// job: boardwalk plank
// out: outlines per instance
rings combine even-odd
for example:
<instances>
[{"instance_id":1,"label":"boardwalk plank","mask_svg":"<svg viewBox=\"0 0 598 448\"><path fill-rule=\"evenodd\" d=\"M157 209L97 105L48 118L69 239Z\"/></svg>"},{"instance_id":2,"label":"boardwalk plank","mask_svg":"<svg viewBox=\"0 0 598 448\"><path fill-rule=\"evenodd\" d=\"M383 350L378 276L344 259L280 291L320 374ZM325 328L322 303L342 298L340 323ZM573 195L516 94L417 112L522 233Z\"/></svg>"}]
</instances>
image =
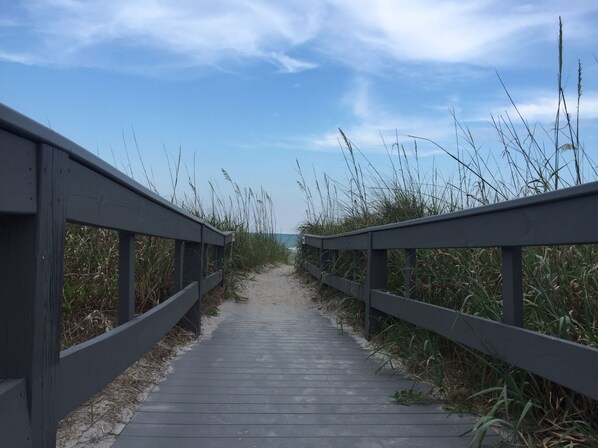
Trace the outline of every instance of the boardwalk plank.
<instances>
[{"instance_id":1,"label":"boardwalk plank","mask_svg":"<svg viewBox=\"0 0 598 448\"><path fill-rule=\"evenodd\" d=\"M468 447L470 439L461 435L472 427L475 420L472 416L447 413L438 403L415 403L408 406L398 405L392 396L397 390L412 389L427 392L430 387L381 367L381 360L375 359L349 335L335 327L316 310L307 309L279 320L269 319L241 304L236 304L233 313L219 325L210 338L200 341L173 364L173 370L163 382L156 386L114 444L114 448L204 447L209 448L249 447L270 448L286 447L351 448L405 447L416 448L445 447L449 448ZM485 446L490 446L498 440L491 436Z\"/></svg>"}]
</instances>

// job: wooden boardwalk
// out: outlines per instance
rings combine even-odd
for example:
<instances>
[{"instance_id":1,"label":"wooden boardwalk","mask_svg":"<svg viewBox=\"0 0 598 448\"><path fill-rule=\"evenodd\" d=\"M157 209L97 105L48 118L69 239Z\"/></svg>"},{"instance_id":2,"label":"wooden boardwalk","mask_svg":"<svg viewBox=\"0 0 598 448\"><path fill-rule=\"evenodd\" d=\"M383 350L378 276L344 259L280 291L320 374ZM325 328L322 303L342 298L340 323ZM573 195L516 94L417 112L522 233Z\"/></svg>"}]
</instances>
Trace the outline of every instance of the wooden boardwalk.
<instances>
[{"instance_id":1,"label":"wooden boardwalk","mask_svg":"<svg viewBox=\"0 0 598 448\"><path fill-rule=\"evenodd\" d=\"M399 406L391 396L395 391L408 388L425 389L425 386L383 370L376 373L379 363L349 335L342 333L315 309L305 310L283 320L270 320L255 312L248 313L243 304L235 304L231 315L218 326L211 338L199 342L173 364L173 372L155 388L113 445L114 448L201 447L207 448L242 447L276 448L281 447L414 447L468 447L469 437L459 435L471 428L474 419L470 416L449 415L438 404Z\"/></svg>"}]
</instances>

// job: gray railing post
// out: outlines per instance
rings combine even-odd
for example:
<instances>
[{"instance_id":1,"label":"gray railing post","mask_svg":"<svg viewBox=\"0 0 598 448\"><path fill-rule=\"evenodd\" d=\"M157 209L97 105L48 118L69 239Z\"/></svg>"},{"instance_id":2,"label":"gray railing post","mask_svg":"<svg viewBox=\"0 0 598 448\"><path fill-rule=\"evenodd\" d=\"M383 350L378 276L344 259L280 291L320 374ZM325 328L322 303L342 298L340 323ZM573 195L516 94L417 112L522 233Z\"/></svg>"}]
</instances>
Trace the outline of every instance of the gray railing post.
<instances>
[{"instance_id":1,"label":"gray railing post","mask_svg":"<svg viewBox=\"0 0 598 448\"><path fill-rule=\"evenodd\" d=\"M0 216L0 310L0 328L4 336L0 338L0 378L24 378L26 383L31 441L19 441L25 446L36 448L54 447L56 443L57 416L55 407L56 403L57 366L59 361L60 343L60 319L63 277L65 231L65 195L68 157L66 153L47 145L39 145L37 149L36 166L30 168L33 172L37 171L36 182L37 209L35 215Z\"/></svg>"},{"instance_id":2,"label":"gray railing post","mask_svg":"<svg viewBox=\"0 0 598 448\"><path fill-rule=\"evenodd\" d=\"M329 269L330 261L330 253L328 250L324 250L324 240L320 239L319 257L320 271L323 273L328 273Z\"/></svg>"},{"instance_id":3,"label":"gray railing post","mask_svg":"<svg viewBox=\"0 0 598 448\"><path fill-rule=\"evenodd\" d=\"M174 270L173 289L173 293L183 290L183 268L184 246L184 241L179 240L175 240L175 251Z\"/></svg>"},{"instance_id":4,"label":"gray railing post","mask_svg":"<svg viewBox=\"0 0 598 448\"><path fill-rule=\"evenodd\" d=\"M330 272L335 275L339 274L337 270L338 268L339 254L339 250L330 250L329 252L329 256Z\"/></svg>"},{"instance_id":5,"label":"gray railing post","mask_svg":"<svg viewBox=\"0 0 598 448\"><path fill-rule=\"evenodd\" d=\"M223 239L223 245L221 246L217 246L215 249L215 259L216 271L224 270L225 249L225 245L224 238Z\"/></svg>"},{"instance_id":6,"label":"gray railing post","mask_svg":"<svg viewBox=\"0 0 598 448\"><path fill-rule=\"evenodd\" d=\"M226 239L223 235L222 242L222 246L215 246L215 268L216 272L221 271L222 273L222 278L221 283L224 288L226 284L225 281L225 255L226 243Z\"/></svg>"},{"instance_id":7,"label":"gray railing post","mask_svg":"<svg viewBox=\"0 0 598 448\"><path fill-rule=\"evenodd\" d=\"M404 252L405 261L404 274L404 293L405 297L411 299L415 299L415 289L416 285L415 278L416 254L416 249L405 249Z\"/></svg>"},{"instance_id":8,"label":"gray railing post","mask_svg":"<svg viewBox=\"0 0 598 448\"><path fill-rule=\"evenodd\" d=\"M383 250L373 249L372 239L373 233L369 232L366 287L365 322L364 321L365 331L365 336L368 340L374 335L381 331L381 320L384 315L371 307L372 289L382 289L386 288L387 282L387 275L386 271L387 263L387 250Z\"/></svg>"},{"instance_id":9,"label":"gray railing post","mask_svg":"<svg viewBox=\"0 0 598 448\"><path fill-rule=\"evenodd\" d=\"M202 254L203 252L202 267L202 278L205 278L210 270L210 263L214 260L213 247L214 246L203 243L203 247ZM202 236L202 243L204 239ZM205 232L204 233L205 236Z\"/></svg>"},{"instance_id":10,"label":"gray railing post","mask_svg":"<svg viewBox=\"0 0 598 448\"><path fill-rule=\"evenodd\" d=\"M502 267L503 307L503 322L507 324L516 326L523 327L523 297L522 274L522 256L521 247L515 246L501 248Z\"/></svg>"},{"instance_id":11,"label":"gray railing post","mask_svg":"<svg viewBox=\"0 0 598 448\"><path fill-rule=\"evenodd\" d=\"M118 325L124 324L134 318L135 314L135 234L130 232L119 231L119 297L118 320Z\"/></svg>"},{"instance_id":12,"label":"gray railing post","mask_svg":"<svg viewBox=\"0 0 598 448\"><path fill-rule=\"evenodd\" d=\"M191 282L198 281L199 291L197 300L186 313L179 323L180 326L199 335L201 330L201 288L203 280L203 269L204 251L205 247L204 243L205 237L204 227L202 224L202 243L197 243L185 242L183 253L183 286L187 286Z\"/></svg>"}]
</instances>

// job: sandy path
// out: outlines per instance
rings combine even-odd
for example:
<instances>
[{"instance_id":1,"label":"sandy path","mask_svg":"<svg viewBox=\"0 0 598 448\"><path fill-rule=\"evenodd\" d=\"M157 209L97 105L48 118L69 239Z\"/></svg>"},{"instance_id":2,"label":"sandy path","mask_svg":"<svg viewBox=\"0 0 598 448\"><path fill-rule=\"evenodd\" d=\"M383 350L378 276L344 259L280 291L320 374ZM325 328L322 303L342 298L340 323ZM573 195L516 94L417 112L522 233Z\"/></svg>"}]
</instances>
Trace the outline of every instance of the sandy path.
<instances>
[{"instance_id":1,"label":"sandy path","mask_svg":"<svg viewBox=\"0 0 598 448\"><path fill-rule=\"evenodd\" d=\"M171 364L171 374L156 386L111 448L161 448L173 446L190 447L262 447L277 448L289 446L363 447L426 446L468 447L470 439L458 437L473 426L474 418L470 416L449 415L438 403L415 403L408 409L398 406L392 395L399 390L430 392L430 386L380 366L378 360L372 358L370 349L359 346L355 341L312 305L313 289L294 276L291 266L280 266L255 275L245 282L244 294L248 301L226 303L221 306L219 318L206 320L202 337L189 351Z\"/></svg>"},{"instance_id":2,"label":"sandy path","mask_svg":"<svg viewBox=\"0 0 598 448\"><path fill-rule=\"evenodd\" d=\"M145 356L102 392L72 414L67 424L68 428L63 425L58 446L62 448L82 448L87 446L110 447L117 436L134 414L138 404L143 401L154 387L162 381L171 370L170 365L154 366L153 371ZM294 273L294 267L289 264L270 268L258 273L251 273L242 286L240 295L247 300L240 302L230 300L221 304L217 316L202 316L202 333L197 343L210 338L213 332L223 321L241 316L253 316L260 320L282 321L292 319L304 313L313 313L315 308L312 299L316 293L313 287L301 281ZM131 391L127 385L139 376L143 376L147 382L142 389L133 386ZM189 350L194 344L181 345L175 349L179 356ZM363 347L366 343L364 339L354 334L352 335ZM330 314L323 312L334 326L336 318ZM106 412L114 408L118 409L114 412Z\"/></svg>"},{"instance_id":3,"label":"sandy path","mask_svg":"<svg viewBox=\"0 0 598 448\"><path fill-rule=\"evenodd\" d=\"M253 314L267 320L278 320L290 317L297 313L313 308L312 299L315 293L311 287L305 284L294 275L294 267L289 265L283 265L264 270L263 272L251 274L244 283L240 295L247 300L240 303L233 301L228 301L219 306L219 316L202 319L202 338L209 337L219 323L239 312Z\"/></svg>"}]
</instances>

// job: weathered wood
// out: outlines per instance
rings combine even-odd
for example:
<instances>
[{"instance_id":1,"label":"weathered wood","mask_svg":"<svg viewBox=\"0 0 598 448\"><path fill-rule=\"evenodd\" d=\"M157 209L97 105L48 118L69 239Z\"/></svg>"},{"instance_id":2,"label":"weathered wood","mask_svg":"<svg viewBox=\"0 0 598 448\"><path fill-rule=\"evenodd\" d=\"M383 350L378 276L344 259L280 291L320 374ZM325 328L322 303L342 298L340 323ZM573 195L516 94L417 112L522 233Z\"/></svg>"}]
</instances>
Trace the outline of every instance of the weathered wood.
<instances>
[{"instance_id":1,"label":"weathered wood","mask_svg":"<svg viewBox=\"0 0 598 448\"><path fill-rule=\"evenodd\" d=\"M0 386L7 387L11 383L4 378L24 378L27 395L27 406L32 448L54 446L57 418L57 396L62 400L62 412L76 401L80 403L96 391L95 385L107 378L106 370L91 368L95 364L84 357L89 353L100 353L106 346L116 354L127 344L101 343L88 351L67 351L60 370L79 375L78 383L67 375L60 377L61 385L57 391L57 374L64 254L65 220L121 230L121 282L120 323L133 318L134 312L134 258L133 233L153 235L177 240L179 260L175 285L180 288L185 278L181 240L200 243L206 238L213 244L221 247L234 239L233 233L220 231L156 195L65 138L0 104ZM192 281L184 298L191 301L186 309L193 308L193 322L199 332L199 284ZM104 356L101 360L108 370L123 370L127 365L110 362L119 356ZM153 338L156 328L146 329L147 339L130 342L138 348ZM120 333L139 319L134 319L110 333L117 340ZM163 313L158 319L162 323L173 316L161 306L155 310ZM8 446L15 446L20 430L16 424ZM209 278L208 287L214 285L223 274L217 273ZM133 349L125 348L122 357L130 357ZM76 361L85 363L78 366L80 370L70 369ZM201 258L196 275L201 282ZM170 325L182 317L182 311ZM6 410L0 402L0 413ZM80 374L87 367L86 375Z\"/></svg>"},{"instance_id":2,"label":"weathered wood","mask_svg":"<svg viewBox=\"0 0 598 448\"><path fill-rule=\"evenodd\" d=\"M186 242L184 246L183 281L184 286L192 282L198 282L199 286L198 292L196 300L186 313L179 323L180 326L199 335L201 328L201 292L203 280L203 257L205 245L199 243L194 243Z\"/></svg>"},{"instance_id":3,"label":"weathered wood","mask_svg":"<svg viewBox=\"0 0 598 448\"><path fill-rule=\"evenodd\" d=\"M593 348L498 322L469 315L434 305L413 300L380 291L372 291L372 306L383 312L435 332L457 342L534 373L593 398L598 400L598 349Z\"/></svg>"},{"instance_id":4,"label":"weathered wood","mask_svg":"<svg viewBox=\"0 0 598 448\"><path fill-rule=\"evenodd\" d=\"M294 447L353 448L364 447L467 448L471 440L469 436L460 436L475 423L474 417L449 414L437 404L398 405L391 395L398 390L427 391L429 387L385 369L347 333L338 331L327 318L312 309L288 314L282 321L279 316L269 317L260 309L234 303L229 318L221 322L210 338L201 340L173 364L173 372L156 387L115 442L112 448L151 447L242 447L279 448ZM493 446L498 440L490 433L484 446Z\"/></svg>"},{"instance_id":5,"label":"weathered wood","mask_svg":"<svg viewBox=\"0 0 598 448\"><path fill-rule=\"evenodd\" d=\"M391 229L382 228L375 230L374 243L375 248L403 248L407 247L424 248L489 247L514 246L556 245L598 242L598 233L594 231L594 225L598 218L598 210L595 205L598 200L597 184L593 183L559 192L549 193L519 200L515 200L485 207L402 223Z\"/></svg>"},{"instance_id":6,"label":"weathered wood","mask_svg":"<svg viewBox=\"0 0 598 448\"><path fill-rule=\"evenodd\" d=\"M523 327L523 296L522 273L522 253L520 247L502 247L502 262L501 266L502 276L503 302L503 322L507 324L516 326Z\"/></svg>"},{"instance_id":7,"label":"weathered wood","mask_svg":"<svg viewBox=\"0 0 598 448\"><path fill-rule=\"evenodd\" d=\"M370 244L368 249L367 276L365 288L365 295L366 299L365 306L365 315L364 330L365 336L368 340L374 335L380 332L382 328L382 320L385 316L372 307L372 290L377 289L384 289L387 284L387 250L377 250L373 249L373 244L372 235L370 235Z\"/></svg>"},{"instance_id":8,"label":"weathered wood","mask_svg":"<svg viewBox=\"0 0 598 448\"><path fill-rule=\"evenodd\" d=\"M15 380L10 380L0 381L0 447L15 448L30 448L32 444L29 421L29 417L27 397L26 382L23 378Z\"/></svg>"},{"instance_id":9,"label":"weathered wood","mask_svg":"<svg viewBox=\"0 0 598 448\"><path fill-rule=\"evenodd\" d=\"M205 226L203 237L205 243L207 244L220 246L224 244L225 238L223 234L218 230L208 226Z\"/></svg>"},{"instance_id":10,"label":"weathered wood","mask_svg":"<svg viewBox=\"0 0 598 448\"><path fill-rule=\"evenodd\" d=\"M67 183L67 156L64 152L46 145L40 145L38 156L38 199L36 249L35 303L33 307L33 344L31 368L29 379L31 428L33 447L41 447L54 446L58 417L55 410L56 390L56 371L59 359L60 345L60 318L62 295L65 233L66 229L65 211Z\"/></svg>"},{"instance_id":11,"label":"weathered wood","mask_svg":"<svg viewBox=\"0 0 598 448\"><path fill-rule=\"evenodd\" d=\"M126 323L135 317L135 234L129 232L119 231L119 298L118 321L119 325Z\"/></svg>"},{"instance_id":12,"label":"weathered wood","mask_svg":"<svg viewBox=\"0 0 598 448\"><path fill-rule=\"evenodd\" d=\"M197 300L199 289L197 282L193 282L167 300L141 315L109 332L64 351L60 354L59 383L60 394L57 398L56 406L58 415L62 418L115 378L159 341L181 318Z\"/></svg>"},{"instance_id":13,"label":"weathered wood","mask_svg":"<svg viewBox=\"0 0 598 448\"><path fill-rule=\"evenodd\" d=\"M336 235L319 237L312 235L305 238L305 245L329 248L358 246L366 235L371 236L370 254L378 250L406 249L405 288L404 294L408 299L414 299L414 287L415 249L487 247L502 247L503 302L504 306L503 323L493 323L500 326L500 331L507 331L511 326L522 327L524 323L521 264L521 248L526 246L576 244L590 244L598 242L598 234L595 230L595 223L598 218L598 182L534 196L447 214L369 228ZM583 385L576 385L561 378L571 366L559 359L559 367L551 368L551 354L522 350L532 360L543 359L537 364L545 367L528 370L593 397L594 389L588 385L597 379L588 375L580 379ZM553 338L563 344L562 359L572 356L586 356L593 372L598 370L598 363L593 359L595 349L579 345L573 350L569 342ZM430 330L445 334L428 321L428 305L422 303L417 318L418 324ZM498 331L489 333L487 345L502 345L504 341L491 339ZM384 311L398 305L391 303L389 296L379 310ZM417 302L410 300L402 303L416 310ZM448 319L454 311L440 308L445 314L443 318ZM505 359L519 366L517 355ZM512 339L514 352L518 350L518 344ZM538 337L548 338L539 334L534 334ZM561 373L555 375L555 369Z\"/></svg>"},{"instance_id":14,"label":"weathered wood","mask_svg":"<svg viewBox=\"0 0 598 448\"><path fill-rule=\"evenodd\" d=\"M319 248L321 247L321 241L322 237L320 236L310 235L304 234L303 237L304 244L312 247Z\"/></svg>"},{"instance_id":15,"label":"weathered wood","mask_svg":"<svg viewBox=\"0 0 598 448\"><path fill-rule=\"evenodd\" d=\"M168 238L197 242L201 242L201 224L191 219L183 217L176 211L165 207L116 182L109 179L77 162L69 161L69 167L71 181L68 196L67 218L71 221L91 225Z\"/></svg>"},{"instance_id":16,"label":"weathered wood","mask_svg":"<svg viewBox=\"0 0 598 448\"><path fill-rule=\"evenodd\" d=\"M598 211L595 206L598 199L598 181L528 197L451 213L363 229L331 236L319 237L307 234L304 243L318 248L323 240L325 248L350 249L362 244L368 233L373 232L373 249L436 248L455 248L585 244L598 243L598 235L594 230L594 225L598 217Z\"/></svg>"},{"instance_id":17,"label":"weathered wood","mask_svg":"<svg viewBox=\"0 0 598 448\"><path fill-rule=\"evenodd\" d=\"M318 255L320 268L322 272L328 272L330 269L330 251L324 249L323 244L323 240L321 240Z\"/></svg>"},{"instance_id":18,"label":"weathered wood","mask_svg":"<svg viewBox=\"0 0 598 448\"><path fill-rule=\"evenodd\" d=\"M310 263L306 261L305 263L305 267L307 271L319 281L320 281L321 277L321 272L320 268L311 263Z\"/></svg>"},{"instance_id":19,"label":"weathered wood","mask_svg":"<svg viewBox=\"0 0 598 448\"><path fill-rule=\"evenodd\" d=\"M206 277L202 279L201 290L201 295L203 296L214 288L222 282L223 276L223 271L217 271Z\"/></svg>"},{"instance_id":20,"label":"weathered wood","mask_svg":"<svg viewBox=\"0 0 598 448\"><path fill-rule=\"evenodd\" d=\"M32 142L0 130L0 213L35 213L37 208L36 175L36 145Z\"/></svg>"},{"instance_id":21,"label":"weathered wood","mask_svg":"<svg viewBox=\"0 0 598 448\"><path fill-rule=\"evenodd\" d=\"M356 298L362 301L366 301L366 296L365 289L364 285L357 282L346 279L345 278L328 274L325 274L322 278L322 282L346 294Z\"/></svg>"},{"instance_id":22,"label":"weathered wood","mask_svg":"<svg viewBox=\"0 0 598 448\"><path fill-rule=\"evenodd\" d=\"M62 292L65 227L64 196L66 177L66 154L51 147L40 145L37 155L37 215L1 216L0 222L0 326L2 333L0 340L0 377L23 378L27 381L27 394L32 444L33 448L54 446L57 417L54 409L56 378L59 350L60 311Z\"/></svg>"},{"instance_id":23,"label":"weathered wood","mask_svg":"<svg viewBox=\"0 0 598 448\"><path fill-rule=\"evenodd\" d=\"M369 236L367 232L362 234L345 237L324 237L322 241L323 241L323 247L326 249L337 250L367 250L368 246Z\"/></svg>"},{"instance_id":24,"label":"weathered wood","mask_svg":"<svg viewBox=\"0 0 598 448\"><path fill-rule=\"evenodd\" d=\"M184 246L184 242L180 240L175 240L175 251L174 270L173 289L175 293L179 291L183 288L183 264Z\"/></svg>"},{"instance_id":25,"label":"weathered wood","mask_svg":"<svg viewBox=\"0 0 598 448\"><path fill-rule=\"evenodd\" d=\"M211 229L218 230L209 224L181 208L176 206L170 201L163 198L124 174L105 161L65 137L10 108L0 103L0 128L10 133L39 144L46 144L60 149L68 154L70 159L92 169L101 176L112 181L137 194L141 197L149 200L163 208L174 212L177 216L176 221L180 221L181 217L206 226ZM146 233L139 230L131 229L137 233Z\"/></svg>"}]
</instances>

